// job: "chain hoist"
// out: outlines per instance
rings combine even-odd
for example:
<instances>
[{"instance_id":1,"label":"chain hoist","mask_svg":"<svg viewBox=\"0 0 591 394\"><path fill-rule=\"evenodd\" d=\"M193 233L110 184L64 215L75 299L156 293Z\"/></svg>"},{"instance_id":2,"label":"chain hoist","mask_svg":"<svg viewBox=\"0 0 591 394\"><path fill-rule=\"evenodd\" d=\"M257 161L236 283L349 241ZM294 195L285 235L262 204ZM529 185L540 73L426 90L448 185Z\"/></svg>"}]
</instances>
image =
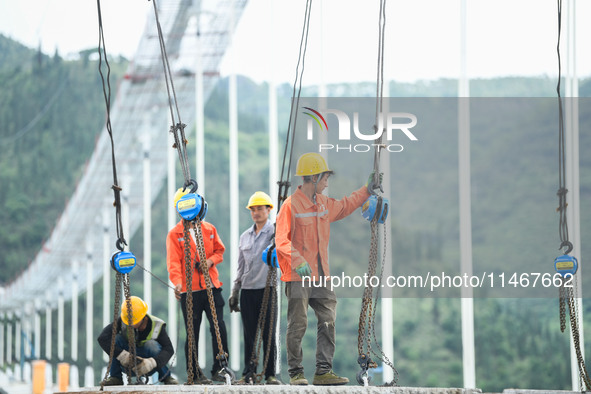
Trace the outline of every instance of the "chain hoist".
<instances>
[{"instance_id":1,"label":"chain hoist","mask_svg":"<svg viewBox=\"0 0 591 394\"><path fill-rule=\"evenodd\" d=\"M201 226L201 219L198 217L189 223L195 234L197 258L198 258L198 263L204 278L208 300L211 312L218 348L218 353L216 357L221 367L219 372L226 377L226 383L228 384L235 379L234 373L228 366L228 354L224 351L218 323L217 313L212 289L213 287L209 273L206 256Z\"/></svg>"},{"instance_id":2,"label":"chain hoist","mask_svg":"<svg viewBox=\"0 0 591 394\"><path fill-rule=\"evenodd\" d=\"M559 250L566 248L563 255L556 258L554 262L554 270L561 275L561 285L559 289L559 302L560 326L562 333L566 328L566 307L568 306L573 343L578 365L580 382L584 391L589 391L591 387L591 381L585 363L581 348L579 321L579 313L577 305L578 291L577 271L578 263L576 257L570 255L573 249L573 245L569 238L567 218L567 208L566 167L565 130L564 124L563 101L561 94L561 67L560 44L562 17L562 0L557 0L558 18L558 38L557 43L558 73L558 80L556 89L558 98L558 109L559 121L558 125L559 133L559 188L557 192L559 203L557 210L559 214L559 231L560 243Z\"/></svg>"},{"instance_id":3,"label":"chain hoist","mask_svg":"<svg viewBox=\"0 0 591 394\"><path fill-rule=\"evenodd\" d=\"M269 327L268 334L269 342L274 336L277 311L277 272L278 264L274 241L274 238L271 244L262 252L262 262L268 265L268 272L257 323L257 326L252 354L244 378L245 382L251 384L261 384L267 367L270 360L271 354L271 343L268 344L263 359L263 364L260 372L256 373L258 362L258 355L260 354L266 322L266 319L269 308L269 297L271 297L271 311L268 326Z\"/></svg>"},{"instance_id":4,"label":"chain hoist","mask_svg":"<svg viewBox=\"0 0 591 394\"><path fill-rule=\"evenodd\" d=\"M367 185L370 196L363 204L361 210L362 216L370 222L370 246L367 277L378 277L381 283L385 259L385 253L387 245L387 232L383 230L384 235L383 246L384 254L380 260L378 255L379 247L379 224L385 225L390 205L388 199L378 194L375 190L380 190L383 194L382 181L383 175L380 171L380 155L383 136L383 131L376 141L376 148L374 155L373 171ZM355 377L359 385L368 386L371 380L368 369L378 367L376 361L371 358L372 353L385 364L392 368L395 374L395 379L388 385L394 385L397 378L397 371L379 346L378 342L375 337L375 321L380 289L379 283L376 287L368 283L363 292L358 331L358 357L357 361L361 369ZM376 94L376 106L374 130L377 134L378 128L384 124L383 118L383 89L385 18L385 0L381 0L379 12L379 27ZM381 268L378 275L378 262ZM372 336L375 341L372 347Z\"/></svg>"},{"instance_id":5,"label":"chain hoist","mask_svg":"<svg viewBox=\"0 0 591 394\"><path fill-rule=\"evenodd\" d=\"M98 51L99 55L98 70L101 78L103 95L106 107L106 127L111 143L111 156L113 179L112 189L114 194L115 219L117 238L116 245L118 252L114 253L110 261L111 266L116 272L115 300L108 367L105 377L101 383L101 392L104 387L104 382L109 374L113 359L120 311L121 295L121 287L123 286L127 308L127 312L130 320L132 316L130 297L130 285L129 274L136 265L136 258L131 252L123 250L127 243L124 236L121 211L121 195L122 189L118 183L114 142L110 114L111 94L109 76L110 78L110 67L105 46L100 0L97 0L97 8L99 31L99 38ZM128 365L127 371L128 383L130 383L133 369L137 367L135 336L132 327L127 326L129 349L133 362L133 367ZM102 70L103 58L107 69L106 81ZM145 383L139 376L136 383Z\"/></svg>"}]
</instances>

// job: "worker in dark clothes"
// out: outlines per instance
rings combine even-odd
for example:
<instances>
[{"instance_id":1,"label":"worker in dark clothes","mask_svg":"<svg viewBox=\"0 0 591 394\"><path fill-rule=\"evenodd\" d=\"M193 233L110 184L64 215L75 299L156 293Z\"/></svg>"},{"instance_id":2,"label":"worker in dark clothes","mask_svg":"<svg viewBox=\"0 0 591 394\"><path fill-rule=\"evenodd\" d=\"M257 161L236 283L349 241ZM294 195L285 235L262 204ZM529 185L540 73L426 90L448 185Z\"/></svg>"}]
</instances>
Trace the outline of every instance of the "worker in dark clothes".
<instances>
[{"instance_id":1,"label":"worker in dark clothes","mask_svg":"<svg viewBox=\"0 0 591 394\"><path fill-rule=\"evenodd\" d=\"M123 385L122 375L124 368L139 376L150 376L157 372L160 381L167 385L175 385L179 382L174 378L166 365L174 353L174 348L165 328L167 323L157 317L147 314L148 306L140 297L132 296L129 301L131 308L131 316L129 316L128 306L125 300L121 307L121 316L118 320L113 357L109 377L101 382L101 386L108 386ZM106 353L110 354L113 327L113 323L109 323L102 331L98 338L99 345ZM128 326L134 329L135 345L137 360L134 361L129 351Z\"/></svg>"}]
</instances>

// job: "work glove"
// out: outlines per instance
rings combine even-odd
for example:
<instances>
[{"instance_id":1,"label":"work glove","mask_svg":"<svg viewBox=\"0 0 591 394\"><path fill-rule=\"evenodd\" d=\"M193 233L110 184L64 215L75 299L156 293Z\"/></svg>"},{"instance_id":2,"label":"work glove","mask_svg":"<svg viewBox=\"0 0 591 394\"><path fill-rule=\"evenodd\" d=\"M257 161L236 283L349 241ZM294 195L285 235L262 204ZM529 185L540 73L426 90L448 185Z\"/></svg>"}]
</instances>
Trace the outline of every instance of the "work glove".
<instances>
[{"instance_id":1,"label":"work glove","mask_svg":"<svg viewBox=\"0 0 591 394\"><path fill-rule=\"evenodd\" d=\"M128 351L124 350L122 350L120 354L116 357L123 367L128 368L129 368L134 365L133 360L133 359L131 355Z\"/></svg>"},{"instance_id":2,"label":"work glove","mask_svg":"<svg viewBox=\"0 0 591 394\"><path fill-rule=\"evenodd\" d=\"M312 272L311 268L307 262L303 262L295 268L296 273L301 277L308 276L310 276Z\"/></svg>"},{"instance_id":3,"label":"work glove","mask_svg":"<svg viewBox=\"0 0 591 394\"><path fill-rule=\"evenodd\" d=\"M141 376L145 375L149 373L156 368L157 364L154 358L142 358L138 357L138 361L141 360L133 369L137 376Z\"/></svg>"},{"instance_id":4,"label":"work glove","mask_svg":"<svg viewBox=\"0 0 591 394\"><path fill-rule=\"evenodd\" d=\"M372 171L368 178L366 185L367 189L370 194L376 194L375 190L378 189L383 193L382 181L383 179L383 173L380 172L378 176L378 182L376 183L374 179L375 171Z\"/></svg>"},{"instance_id":5,"label":"work glove","mask_svg":"<svg viewBox=\"0 0 591 394\"><path fill-rule=\"evenodd\" d=\"M241 311L239 305L239 294L240 290L236 288L234 288L228 301L229 307L231 312L239 312Z\"/></svg>"}]
</instances>

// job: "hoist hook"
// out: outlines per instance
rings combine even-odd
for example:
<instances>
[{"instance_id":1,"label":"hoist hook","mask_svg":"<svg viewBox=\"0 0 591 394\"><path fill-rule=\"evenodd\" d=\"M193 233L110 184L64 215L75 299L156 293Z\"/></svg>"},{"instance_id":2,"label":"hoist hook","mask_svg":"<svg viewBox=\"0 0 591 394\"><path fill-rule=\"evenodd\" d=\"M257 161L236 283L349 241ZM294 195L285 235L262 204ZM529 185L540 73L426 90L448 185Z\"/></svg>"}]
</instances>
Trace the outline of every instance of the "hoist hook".
<instances>
[{"instance_id":1,"label":"hoist hook","mask_svg":"<svg viewBox=\"0 0 591 394\"><path fill-rule=\"evenodd\" d=\"M219 362L220 366L221 366L219 374L225 377L226 381L226 385L229 385L234 382L235 378L235 374L234 371L229 368L228 367L228 357L227 353L223 353L225 354L219 354L215 357Z\"/></svg>"},{"instance_id":2,"label":"hoist hook","mask_svg":"<svg viewBox=\"0 0 591 394\"><path fill-rule=\"evenodd\" d=\"M567 250L563 253L566 255L568 255L573 249L573 245L570 241L566 240L567 241L563 241L560 246L559 249L561 249L565 247L567 247Z\"/></svg>"},{"instance_id":3,"label":"hoist hook","mask_svg":"<svg viewBox=\"0 0 591 394\"><path fill-rule=\"evenodd\" d=\"M126 239L119 238L116 242L116 246L119 251L124 251L124 248L127 244L125 240Z\"/></svg>"},{"instance_id":4,"label":"hoist hook","mask_svg":"<svg viewBox=\"0 0 591 394\"><path fill-rule=\"evenodd\" d=\"M362 369L356 375L357 382L361 385L368 386L371 378L368 374L368 369L374 365L369 355L365 354L361 354L358 358L358 363Z\"/></svg>"},{"instance_id":5,"label":"hoist hook","mask_svg":"<svg viewBox=\"0 0 591 394\"><path fill-rule=\"evenodd\" d=\"M196 180L192 179L190 179L190 180L186 182L183 188L183 192L184 191L190 186L191 186L189 193L194 193L196 192L198 188L198 184Z\"/></svg>"}]
</instances>

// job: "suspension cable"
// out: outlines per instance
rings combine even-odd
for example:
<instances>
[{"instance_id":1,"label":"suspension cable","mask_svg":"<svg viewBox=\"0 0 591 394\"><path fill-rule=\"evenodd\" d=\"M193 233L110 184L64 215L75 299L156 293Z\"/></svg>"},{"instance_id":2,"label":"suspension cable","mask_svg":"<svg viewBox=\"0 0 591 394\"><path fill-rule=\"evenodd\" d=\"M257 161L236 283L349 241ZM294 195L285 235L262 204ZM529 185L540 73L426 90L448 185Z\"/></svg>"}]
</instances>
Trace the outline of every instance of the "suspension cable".
<instances>
[{"instance_id":1,"label":"suspension cable","mask_svg":"<svg viewBox=\"0 0 591 394\"><path fill-rule=\"evenodd\" d=\"M298 55L292 92L292 97L281 170L280 179L277 183L279 187L278 196L277 213L287 197L291 185L290 178L296 125L304 71L308 39L312 0L307 0L305 10ZM271 315L268 323L269 329L268 333L269 339L273 336L277 319L277 293L274 289L277 284L277 268L267 262L269 267L255 334L255 340L251 357L244 380L250 383L261 383L262 379L271 356L270 352L271 346L267 347L263 360L263 364L260 373L256 373L258 358L263 340L263 333L266 323L269 301L271 296ZM273 259L272 255L275 251L275 230L270 245L267 249L269 260Z\"/></svg>"},{"instance_id":2,"label":"suspension cable","mask_svg":"<svg viewBox=\"0 0 591 394\"><path fill-rule=\"evenodd\" d=\"M577 262L576 258L567 255L573 250L573 246L569 239L567 216L567 206L566 195L568 191L566 187L566 152L563 101L561 94L561 62L560 45L562 21L562 0L557 0L558 29L557 40L558 78L556 90L558 99L559 131L558 151L559 161L559 188L557 193L559 200L559 206L557 210L559 214L559 237L561 242L559 249L566 248L564 255L557 258L555 264L559 260L575 267L570 273L570 277L563 275L559 292L560 329L563 333L566 328L566 307L568 306L573 343L579 371L579 381L583 390L588 392L591 388L591 379L587 370L581 347L578 306L576 298L578 285L576 268ZM566 283L570 279L571 285L567 288Z\"/></svg>"},{"instance_id":3,"label":"suspension cable","mask_svg":"<svg viewBox=\"0 0 591 394\"><path fill-rule=\"evenodd\" d=\"M114 203L116 215L116 227L117 237L116 246L122 253L126 244L123 230L121 210L121 193L122 189L118 184L114 142L110 114L111 97L110 74L110 67L107 56L102 19L100 0L97 0L97 7L99 31L99 40L98 47L99 59L98 70L101 78L103 94L105 100L106 110L106 128L110 138L111 144L111 152L113 179ZM101 383L101 392L104 388L104 383L106 378L110 372L110 368L113 360L115 345L116 333L118 328L119 310L119 306L121 302L121 287L123 287L127 308L127 315L130 322L132 315L131 302L129 302L131 294L129 274L117 272L116 276L114 316L112 326L109 360L105 378ZM137 367L136 347L134 331L131 325L127 325L127 337L133 366L128 365L127 369L128 383L131 383L132 369ZM102 63L103 55L107 71L106 80L102 70ZM140 384L144 383L139 376L136 376L136 384Z\"/></svg>"},{"instance_id":4,"label":"suspension cable","mask_svg":"<svg viewBox=\"0 0 591 394\"><path fill-rule=\"evenodd\" d=\"M375 320L377 313L377 307L380 293L379 287L365 286L362 297L362 305L359 318L358 335L358 360L361 370L356 376L358 383L367 386L371 379L368 374L368 369L377 367L376 362L371 357L371 353L394 371L394 379L386 385L395 385L398 374L392 363L384 353L376 339L375 328ZM380 0L378 28L379 32L378 41L377 71L376 80L376 106L374 132L381 132L376 141L376 149L374 153L373 172L373 184L381 187L380 156L383 134L384 130L378 130L384 127L383 106L385 27L386 17L385 8L385 0ZM370 232L371 236L368 264L368 276L375 276L378 272L379 255L378 257L379 241L378 213L370 221L371 228ZM383 247L384 251L380 265L379 276L380 282L383 275L387 240L387 234L384 229ZM383 204L387 204L386 200L378 196L376 200L376 210L380 212Z\"/></svg>"},{"instance_id":5,"label":"suspension cable","mask_svg":"<svg viewBox=\"0 0 591 394\"><path fill-rule=\"evenodd\" d=\"M168 57L166 50L164 37L159 19L158 8L156 0L152 0L157 28L162 61L168 97L171 120L172 124L170 130L174 138L174 146L177 150L183 175L185 180L185 187L191 182L190 166L186 149L187 141L184 130L186 125L182 123L175 89ZM175 120L175 113L178 120Z\"/></svg>"},{"instance_id":6,"label":"suspension cable","mask_svg":"<svg viewBox=\"0 0 591 394\"><path fill-rule=\"evenodd\" d=\"M102 83L102 88L106 106L106 128L110 138L111 144L111 153L112 165L114 200L114 204L116 212L116 221L117 247L122 251L123 245L127 245L124 235L122 222L121 207L121 193L122 189L118 184L116 162L113 136L110 116L111 100L110 74L111 70L107 57L102 20L100 0L97 0L99 31L99 42L98 46L99 60L98 69ZM102 69L102 65L103 55L107 71L106 82Z\"/></svg>"},{"instance_id":7,"label":"suspension cable","mask_svg":"<svg viewBox=\"0 0 591 394\"><path fill-rule=\"evenodd\" d=\"M560 44L561 36L562 14L562 0L557 0L558 4L558 37L557 41L558 75L557 87L556 88L558 98L559 132L558 150L559 178L559 188L557 194L559 198L559 235L561 243L560 248L567 246L568 248L567 255L572 249L572 245L569 240L568 228L566 211L567 209L566 195L568 191L566 188L566 180L565 135L564 124L563 101L561 94L561 63Z\"/></svg>"},{"instance_id":8,"label":"suspension cable","mask_svg":"<svg viewBox=\"0 0 591 394\"><path fill-rule=\"evenodd\" d=\"M289 181L294 145L295 130L298 116L297 112L299 105L303 77L305 66L305 58L307 49L310 18L312 4L312 0L307 0L301 38L300 43L298 61L296 67L296 75L293 86L292 95L292 101L290 110L290 114L282 164L282 166L279 184L278 203L277 211L279 211L282 203L287 197L290 185ZM297 87L297 99L296 96L296 85ZM289 156L287 154L289 147ZM286 168L286 159L288 163ZM301 63L301 70L299 69ZM287 178L285 181L284 176Z\"/></svg>"}]
</instances>

